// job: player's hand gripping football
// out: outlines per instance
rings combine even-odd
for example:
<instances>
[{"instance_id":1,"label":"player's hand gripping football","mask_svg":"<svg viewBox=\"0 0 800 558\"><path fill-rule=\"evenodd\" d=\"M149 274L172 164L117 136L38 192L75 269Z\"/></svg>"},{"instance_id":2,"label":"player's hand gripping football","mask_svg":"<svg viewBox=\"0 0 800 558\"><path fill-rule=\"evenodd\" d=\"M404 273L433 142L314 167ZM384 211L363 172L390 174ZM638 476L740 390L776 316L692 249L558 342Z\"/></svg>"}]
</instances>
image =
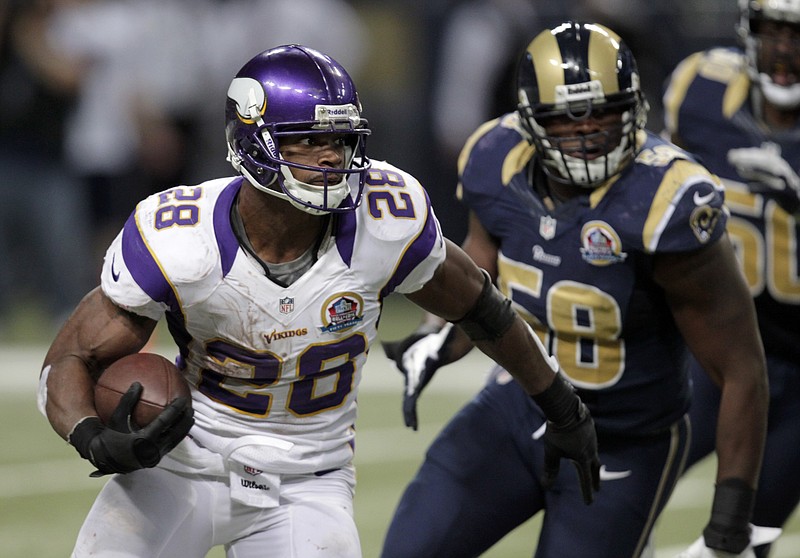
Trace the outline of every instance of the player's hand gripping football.
<instances>
[{"instance_id":1,"label":"player's hand gripping football","mask_svg":"<svg viewBox=\"0 0 800 558\"><path fill-rule=\"evenodd\" d=\"M456 330L453 324L448 322L439 330L421 328L402 340L393 342L382 342L383 349L387 357L394 361L397 368L405 377L405 383L403 399L403 413L405 425L416 431L418 427L417 410L417 401L423 389L429 382L438 368L449 362L449 352L450 346L455 336Z\"/></svg>"},{"instance_id":2,"label":"player's hand gripping football","mask_svg":"<svg viewBox=\"0 0 800 558\"><path fill-rule=\"evenodd\" d=\"M780 145L765 141L760 147L754 147L731 149L728 153L728 162L735 167L741 177L755 184L756 189L765 186L771 190L780 192L787 203L787 208L793 213L800 205L800 177L788 162L782 157Z\"/></svg>"},{"instance_id":3,"label":"player's hand gripping football","mask_svg":"<svg viewBox=\"0 0 800 558\"><path fill-rule=\"evenodd\" d=\"M546 490L553 485L560 469L561 458L569 459L574 465L578 474L583 499L586 504L592 504L595 491L599 491L600 485L599 472L600 466L596 433L593 420L588 410L569 383L558 374L548 389L533 397L548 419L543 439L545 454L543 485Z\"/></svg>"},{"instance_id":4,"label":"player's hand gripping football","mask_svg":"<svg viewBox=\"0 0 800 558\"><path fill-rule=\"evenodd\" d=\"M104 425L98 417L88 417L78 423L68 437L69 443L74 446L81 456L91 462L98 469L90 475L94 477L116 473L128 473L137 469L153 467L185 437L194 423L193 412L188 400L183 397L176 398L148 425L140 429L134 429L131 418L132 412L142 393L142 386L136 381L121 398L107 425Z\"/></svg>"}]
</instances>

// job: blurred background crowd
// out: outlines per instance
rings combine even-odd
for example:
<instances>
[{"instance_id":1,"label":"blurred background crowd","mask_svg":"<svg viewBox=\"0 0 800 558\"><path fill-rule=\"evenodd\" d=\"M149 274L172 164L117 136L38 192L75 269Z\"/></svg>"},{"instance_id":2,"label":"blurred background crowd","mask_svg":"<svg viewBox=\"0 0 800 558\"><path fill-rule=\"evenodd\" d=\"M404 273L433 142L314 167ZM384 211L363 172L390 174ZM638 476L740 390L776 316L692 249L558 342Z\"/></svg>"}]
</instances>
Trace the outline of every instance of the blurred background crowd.
<instances>
[{"instance_id":1,"label":"blurred background crowd","mask_svg":"<svg viewBox=\"0 0 800 558\"><path fill-rule=\"evenodd\" d=\"M82 296L97 283L103 252L138 200L152 192L234 173L226 161L223 111L227 85L240 66L257 52L288 42L302 43L330 54L348 69L358 85L363 107L373 132L367 150L373 159L385 159L415 174L427 188L447 236L460 243L466 231L466 213L455 200L456 159L463 142L480 123L515 108L511 82L517 55L542 28L568 18L598 21L617 31L634 50L651 107L649 128L661 130L660 96L663 81L682 56L712 45L734 44L737 0L678 0L668 3L645 0L325 0L0 0L0 342L25 340L33 334L49 338Z\"/></svg>"}]
</instances>

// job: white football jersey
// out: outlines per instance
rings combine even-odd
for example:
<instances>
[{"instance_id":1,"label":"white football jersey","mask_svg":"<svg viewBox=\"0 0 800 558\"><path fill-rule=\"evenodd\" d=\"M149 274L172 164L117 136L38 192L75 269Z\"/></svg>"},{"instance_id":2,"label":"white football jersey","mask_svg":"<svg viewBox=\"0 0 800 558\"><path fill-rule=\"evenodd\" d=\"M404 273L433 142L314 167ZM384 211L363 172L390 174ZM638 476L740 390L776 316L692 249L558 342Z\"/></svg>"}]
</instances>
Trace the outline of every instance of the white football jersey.
<instances>
[{"instance_id":1,"label":"white football jersey","mask_svg":"<svg viewBox=\"0 0 800 558\"><path fill-rule=\"evenodd\" d=\"M196 186L180 186L148 197L140 203L106 253L101 282L103 292L121 307L156 320L165 317L180 354L177 360L192 388L196 423L189 436L163 463L175 469L223 473L223 459L245 445L253 466L277 473L310 473L341 467L352 461L357 389L370 346L375 341L384 298L392 292L408 293L418 290L428 281L444 258L444 240L426 193L414 177L386 163L373 161L362 203L355 211L332 216L332 234L322 243L314 266L287 288L270 281L257 261L240 247L231 224L231 208L241 187L249 187L240 177L212 180Z\"/></svg>"}]
</instances>

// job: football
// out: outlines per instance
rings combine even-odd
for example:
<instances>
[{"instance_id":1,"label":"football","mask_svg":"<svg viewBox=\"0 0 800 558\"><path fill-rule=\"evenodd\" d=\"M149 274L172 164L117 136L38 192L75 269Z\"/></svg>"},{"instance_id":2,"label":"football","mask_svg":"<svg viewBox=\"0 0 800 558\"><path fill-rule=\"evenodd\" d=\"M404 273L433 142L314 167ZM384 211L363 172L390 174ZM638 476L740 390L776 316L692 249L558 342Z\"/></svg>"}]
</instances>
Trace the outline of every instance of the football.
<instances>
[{"instance_id":1,"label":"football","mask_svg":"<svg viewBox=\"0 0 800 558\"><path fill-rule=\"evenodd\" d=\"M102 372L95 386L95 406L99 416L104 423L108 422L120 399L133 383L138 381L144 387L141 396L133 411L133 421L137 427L144 427L154 420L163 409L178 396L185 396L191 402L189 385L174 364L162 356L151 353L136 353L117 360Z\"/></svg>"}]
</instances>

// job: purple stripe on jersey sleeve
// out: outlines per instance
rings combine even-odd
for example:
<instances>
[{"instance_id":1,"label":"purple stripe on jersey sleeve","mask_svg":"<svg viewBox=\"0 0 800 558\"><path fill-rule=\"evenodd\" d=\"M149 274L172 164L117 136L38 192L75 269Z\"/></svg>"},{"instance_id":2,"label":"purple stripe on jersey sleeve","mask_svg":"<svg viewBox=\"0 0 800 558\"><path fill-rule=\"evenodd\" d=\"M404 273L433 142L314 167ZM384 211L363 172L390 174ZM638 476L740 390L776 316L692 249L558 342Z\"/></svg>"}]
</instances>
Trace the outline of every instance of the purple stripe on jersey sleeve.
<instances>
[{"instance_id":1,"label":"purple stripe on jersey sleeve","mask_svg":"<svg viewBox=\"0 0 800 558\"><path fill-rule=\"evenodd\" d=\"M174 292L170 284L164 276L161 269L153 257L144 240L137 225L134 212L132 213L124 225L122 240L122 254L126 265L134 280L145 293L153 300L167 304L172 311L179 311L179 305Z\"/></svg>"},{"instance_id":2,"label":"purple stripe on jersey sleeve","mask_svg":"<svg viewBox=\"0 0 800 558\"><path fill-rule=\"evenodd\" d=\"M220 254L223 278L230 271L238 251L239 244L230 221L230 213L232 205L242 185L242 178L238 178L226 186L217 201L214 210L214 230Z\"/></svg>"},{"instance_id":3,"label":"purple stripe on jersey sleeve","mask_svg":"<svg viewBox=\"0 0 800 558\"><path fill-rule=\"evenodd\" d=\"M381 298L389 295L424 259L428 257L436 243L440 238L438 225L435 217L430 207L430 201L426 194L427 218L424 227L420 233L407 249L389 282L381 291Z\"/></svg>"},{"instance_id":4,"label":"purple stripe on jersey sleeve","mask_svg":"<svg viewBox=\"0 0 800 558\"><path fill-rule=\"evenodd\" d=\"M353 254L355 238L356 224L356 211L336 214L334 218L337 220L335 225L336 245L343 262L349 267L351 263Z\"/></svg>"}]
</instances>

